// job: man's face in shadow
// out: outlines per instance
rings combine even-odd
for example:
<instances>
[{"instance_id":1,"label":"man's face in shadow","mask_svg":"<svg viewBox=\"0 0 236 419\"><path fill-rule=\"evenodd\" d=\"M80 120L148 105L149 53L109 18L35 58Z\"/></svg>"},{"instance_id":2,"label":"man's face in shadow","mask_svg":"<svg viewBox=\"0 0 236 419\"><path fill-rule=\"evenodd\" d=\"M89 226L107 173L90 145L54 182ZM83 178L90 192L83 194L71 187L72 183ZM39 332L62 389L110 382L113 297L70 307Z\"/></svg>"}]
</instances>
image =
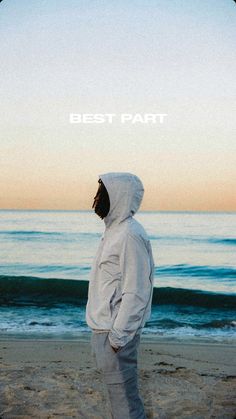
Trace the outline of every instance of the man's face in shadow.
<instances>
[{"instance_id":1,"label":"man's face in shadow","mask_svg":"<svg viewBox=\"0 0 236 419\"><path fill-rule=\"evenodd\" d=\"M110 208L110 203L109 196L107 190L104 185L100 178L98 181L99 185L96 195L94 198L94 202L92 208L94 208L95 213L102 219L108 215Z\"/></svg>"}]
</instances>

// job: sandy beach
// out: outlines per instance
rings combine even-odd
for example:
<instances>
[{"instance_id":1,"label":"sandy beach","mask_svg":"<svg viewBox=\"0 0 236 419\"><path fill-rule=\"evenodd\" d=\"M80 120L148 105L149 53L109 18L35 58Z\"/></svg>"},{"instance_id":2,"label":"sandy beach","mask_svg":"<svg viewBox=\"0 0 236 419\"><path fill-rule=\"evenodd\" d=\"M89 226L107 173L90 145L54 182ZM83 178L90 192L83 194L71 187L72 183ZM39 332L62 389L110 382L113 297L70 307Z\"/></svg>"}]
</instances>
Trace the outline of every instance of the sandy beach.
<instances>
[{"instance_id":1,"label":"sandy beach","mask_svg":"<svg viewBox=\"0 0 236 419\"><path fill-rule=\"evenodd\" d=\"M90 334L78 340L22 340L0 340L0 418L4 419L25 418L70 418L111 419L109 404L105 387L90 350ZM148 418L234 418L236 414L236 348L230 344L210 343L197 341L177 342L173 340L151 339L142 336L139 352L139 380L140 392L143 398Z\"/></svg>"}]
</instances>

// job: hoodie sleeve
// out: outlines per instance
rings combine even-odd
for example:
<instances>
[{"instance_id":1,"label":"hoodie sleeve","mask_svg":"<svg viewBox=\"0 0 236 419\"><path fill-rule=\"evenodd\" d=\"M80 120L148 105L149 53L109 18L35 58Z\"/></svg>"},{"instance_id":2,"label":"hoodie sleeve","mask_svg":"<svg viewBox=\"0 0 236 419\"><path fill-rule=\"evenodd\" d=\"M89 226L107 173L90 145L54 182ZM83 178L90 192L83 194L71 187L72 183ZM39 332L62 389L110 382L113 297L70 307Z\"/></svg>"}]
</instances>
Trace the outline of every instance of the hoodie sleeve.
<instances>
[{"instance_id":1,"label":"hoodie sleeve","mask_svg":"<svg viewBox=\"0 0 236 419\"><path fill-rule=\"evenodd\" d=\"M110 344L114 347L121 347L125 345L132 339L142 323L146 308L150 300L152 289L152 284L150 280L151 268L150 256L146 245L144 239L129 234L126 238L121 250L120 261L120 266L122 278L122 299L117 316L109 333L109 338Z\"/></svg>"}]
</instances>

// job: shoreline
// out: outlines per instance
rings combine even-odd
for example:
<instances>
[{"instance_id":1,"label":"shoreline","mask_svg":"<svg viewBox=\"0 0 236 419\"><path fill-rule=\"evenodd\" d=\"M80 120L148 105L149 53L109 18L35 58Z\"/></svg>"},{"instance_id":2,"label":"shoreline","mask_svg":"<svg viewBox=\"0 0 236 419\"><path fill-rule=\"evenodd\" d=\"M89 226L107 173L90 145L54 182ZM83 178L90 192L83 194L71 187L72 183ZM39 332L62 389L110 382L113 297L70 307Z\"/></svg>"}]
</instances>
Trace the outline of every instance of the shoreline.
<instances>
[{"instance_id":1,"label":"shoreline","mask_svg":"<svg viewBox=\"0 0 236 419\"><path fill-rule=\"evenodd\" d=\"M159 336L152 334L141 334L141 343L146 344L164 344L173 343L177 345L204 345L231 346L236 348L236 337L222 338L190 336ZM0 342L15 341L38 341L61 342L90 342L92 332L82 332L75 335L67 334L58 334L54 333L50 335L49 333L27 333L23 332L17 334L13 333L6 334L2 333L0 336Z\"/></svg>"},{"instance_id":2,"label":"shoreline","mask_svg":"<svg viewBox=\"0 0 236 419\"><path fill-rule=\"evenodd\" d=\"M88 332L82 339L73 340L57 339L0 339L0 418L7 419L58 418L111 419L109 403L107 396L107 391L103 383L101 373L97 370L95 360L91 353L90 336ZM176 341L172 339L147 339L142 335L139 351L138 362L138 370L140 394L143 399L148 419L202 418L234 419L236 408L236 349L235 345L191 341L185 342Z\"/></svg>"}]
</instances>

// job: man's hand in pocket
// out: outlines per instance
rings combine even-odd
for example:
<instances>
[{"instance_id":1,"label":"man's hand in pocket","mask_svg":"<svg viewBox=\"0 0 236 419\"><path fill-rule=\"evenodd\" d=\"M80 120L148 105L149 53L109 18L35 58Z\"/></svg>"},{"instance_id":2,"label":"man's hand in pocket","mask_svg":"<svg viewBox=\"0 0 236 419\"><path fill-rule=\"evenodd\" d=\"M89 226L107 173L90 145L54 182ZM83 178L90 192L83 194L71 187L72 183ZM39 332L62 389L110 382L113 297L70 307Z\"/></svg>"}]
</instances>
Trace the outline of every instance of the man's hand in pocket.
<instances>
[{"instance_id":1,"label":"man's hand in pocket","mask_svg":"<svg viewBox=\"0 0 236 419\"><path fill-rule=\"evenodd\" d=\"M120 348L121 347L116 348L112 346L111 347L116 353Z\"/></svg>"}]
</instances>

